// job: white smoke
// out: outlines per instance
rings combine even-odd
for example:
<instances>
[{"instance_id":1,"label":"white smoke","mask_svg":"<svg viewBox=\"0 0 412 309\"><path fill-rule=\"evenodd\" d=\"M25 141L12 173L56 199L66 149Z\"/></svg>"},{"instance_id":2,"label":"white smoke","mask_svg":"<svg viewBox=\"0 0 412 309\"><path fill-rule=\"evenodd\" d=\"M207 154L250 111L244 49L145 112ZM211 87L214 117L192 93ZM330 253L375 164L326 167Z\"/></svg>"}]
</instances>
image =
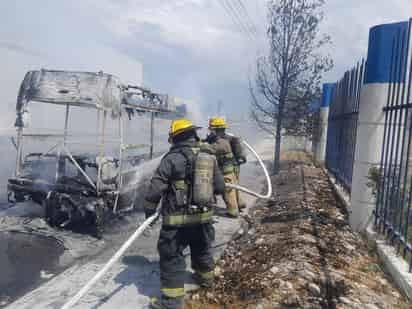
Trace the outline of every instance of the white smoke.
<instances>
[{"instance_id":1,"label":"white smoke","mask_svg":"<svg viewBox=\"0 0 412 309\"><path fill-rule=\"evenodd\" d=\"M139 184L144 180L151 177L153 174L156 168L158 167L163 156L161 156L151 160L147 161L139 165L135 168L135 173L133 179L132 178L129 183L138 185Z\"/></svg>"}]
</instances>

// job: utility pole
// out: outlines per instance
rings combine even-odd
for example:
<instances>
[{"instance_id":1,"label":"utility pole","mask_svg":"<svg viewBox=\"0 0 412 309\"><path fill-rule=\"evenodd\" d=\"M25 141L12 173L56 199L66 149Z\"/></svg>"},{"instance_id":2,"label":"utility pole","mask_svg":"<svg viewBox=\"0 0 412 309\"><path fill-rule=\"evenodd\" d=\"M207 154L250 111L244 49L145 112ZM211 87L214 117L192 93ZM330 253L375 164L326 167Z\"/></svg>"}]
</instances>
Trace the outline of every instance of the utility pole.
<instances>
[{"instance_id":1,"label":"utility pole","mask_svg":"<svg viewBox=\"0 0 412 309\"><path fill-rule=\"evenodd\" d=\"M150 159L153 159L154 151L154 137L155 113L153 112L151 113L150 130Z\"/></svg>"}]
</instances>

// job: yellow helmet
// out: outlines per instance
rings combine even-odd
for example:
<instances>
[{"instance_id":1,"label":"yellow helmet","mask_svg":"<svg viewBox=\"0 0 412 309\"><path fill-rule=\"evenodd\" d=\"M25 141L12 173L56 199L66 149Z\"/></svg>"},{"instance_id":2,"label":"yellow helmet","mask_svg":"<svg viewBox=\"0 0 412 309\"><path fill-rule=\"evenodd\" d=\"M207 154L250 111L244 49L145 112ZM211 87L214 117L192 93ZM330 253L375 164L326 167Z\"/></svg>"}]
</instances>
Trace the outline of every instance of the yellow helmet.
<instances>
[{"instance_id":1,"label":"yellow helmet","mask_svg":"<svg viewBox=\"0 0 412 309\"><path fill-rule=\"evenodd\" d=\"M209 120L209 129L224 129L228 128L228 126L224 118L220 117L214 117Z\"/></svg>"},{"instance_id":2,"label":"yellow helmet","mask_svg":"<svg viewBox=\"0 0 412 309\"><path fill-rule=\"evenodd\" d=\"M169 135L170 138L172 138L184 132L201 129L201 127L195 126L189 120L185 119L180 119L172 121L170 128Z\"/></svg>"}]
</instances>

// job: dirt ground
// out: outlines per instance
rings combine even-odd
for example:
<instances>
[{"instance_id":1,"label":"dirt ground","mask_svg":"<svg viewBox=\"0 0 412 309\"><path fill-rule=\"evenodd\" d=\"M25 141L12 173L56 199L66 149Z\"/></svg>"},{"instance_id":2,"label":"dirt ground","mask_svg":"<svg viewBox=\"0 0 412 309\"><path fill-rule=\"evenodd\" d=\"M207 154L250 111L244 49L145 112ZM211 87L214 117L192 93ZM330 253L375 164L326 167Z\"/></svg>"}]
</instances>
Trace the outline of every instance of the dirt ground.
<instances>
[{"instance_id":1,"label":"dirt ground","mask_svg":"<svg viewBox=\"0 0 412 309\"><path fill-rule=\"evenodd\" d=\"M247 223L244 229L240 230L228 246L222 258L217 263L214 288L190 294L186 303L186 309L217 308L363 308L369 309L386 308L406 309L412 306L392 284L381 268L373 251L359 235L352 232L348 224L347 215L334 193L327 177L320 168L315 167L309 157L301 153L290 153L283 156L282 170L280 174L272 179L275 194L271 201L259 201L244 219Z\"/></svg>"}]
</instances>

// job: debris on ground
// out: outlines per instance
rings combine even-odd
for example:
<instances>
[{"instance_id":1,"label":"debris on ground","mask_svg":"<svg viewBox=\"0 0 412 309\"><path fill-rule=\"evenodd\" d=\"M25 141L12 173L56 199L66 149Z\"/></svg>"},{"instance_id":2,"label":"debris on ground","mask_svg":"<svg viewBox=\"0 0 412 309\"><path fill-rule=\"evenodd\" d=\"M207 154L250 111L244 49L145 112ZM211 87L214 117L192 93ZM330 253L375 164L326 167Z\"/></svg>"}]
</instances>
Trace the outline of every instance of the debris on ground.
<instances>
[{"instance_id":1,"label":"debris on ground","mask_svg":"<svg viewBox=\"0 0 412 309\"><path fill-rule=\"evenodd\" d=\"M186 309L217 308L350 308L387 308L406 309L412 306L393 285L382 270L376 256L361 237L350 230L347 213L335 195L327 177L321 169L314 166L308 156L293 154L285 157L280 174L272 179L275 190L274 200L268 201L261 201L244 217L248 224L248 230L236 235L217 264L215 275L215 284L213 288L195 292L189 295L186 303Z\"/></svg>"}]
</instances>

